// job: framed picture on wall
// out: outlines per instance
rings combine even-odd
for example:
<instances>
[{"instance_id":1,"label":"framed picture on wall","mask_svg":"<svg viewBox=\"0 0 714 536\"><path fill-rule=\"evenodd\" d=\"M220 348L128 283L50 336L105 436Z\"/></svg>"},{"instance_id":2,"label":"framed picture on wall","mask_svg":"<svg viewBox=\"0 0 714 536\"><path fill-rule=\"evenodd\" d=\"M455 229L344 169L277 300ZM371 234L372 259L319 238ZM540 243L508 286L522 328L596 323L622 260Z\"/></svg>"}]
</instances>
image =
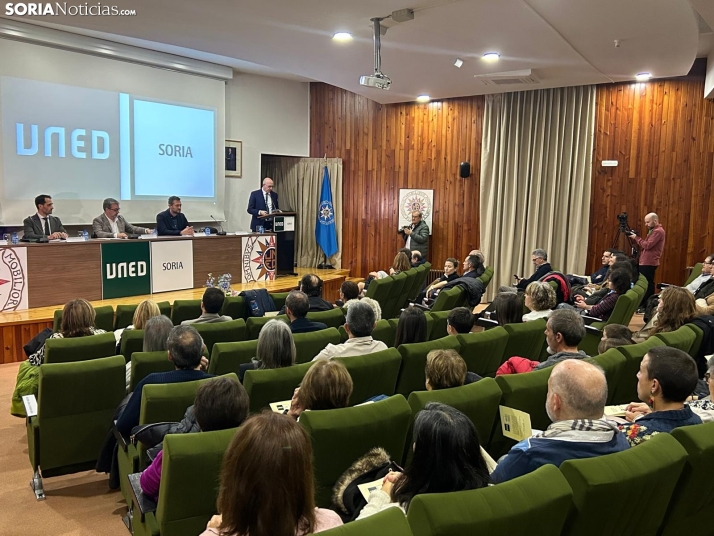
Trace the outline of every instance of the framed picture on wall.
<instances>
[{"instance_id":1,"label":"framed picture on wall","mask_svg":"<svg viewBox=\"0 0 714 536\"><path fill-rule=\"evenodd\" d=\"M230 140L226 139L225 144L225 173L226 177L242 177L242 141Z\"/></svg>"}]
</instances>

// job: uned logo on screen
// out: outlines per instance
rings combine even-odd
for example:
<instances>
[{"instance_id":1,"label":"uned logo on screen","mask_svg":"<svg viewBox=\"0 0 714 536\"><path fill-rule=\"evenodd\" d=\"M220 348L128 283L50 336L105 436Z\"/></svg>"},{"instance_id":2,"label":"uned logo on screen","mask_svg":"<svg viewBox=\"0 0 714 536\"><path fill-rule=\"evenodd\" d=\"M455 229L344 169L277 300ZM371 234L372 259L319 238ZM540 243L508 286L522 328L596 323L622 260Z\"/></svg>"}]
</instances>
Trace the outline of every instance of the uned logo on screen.
<instances>
[{"instance_id":1,"label":"uned logo on screen","mask_svg":"<svg viewBox=\"0 0 714 536\"><path fill-rule=\"evenodd\" d=\"M131 261L133 262L109 263L106 264L106 280L130 277L145 276L147 272L147 264L143 261Z\"/></svg>"},{"instance_id":2,"label":"uned logo on screen","mask_svg":"<svg viewBox=\"0 0 714 536\"><path fill-rule=\"evenodd\" d=\"M56 139L57 149L57 155L61 158L66 157L66 131L64 127L50 126L44 130L44 157L53 157L53 140ZM30 147L25 147L25 129L23 123L16 123L16 146L17 154L23 156L30 156L38 154L39 144L38 125L30 124ZM110 138L107 132L99 130L91 130L91 158L101 160L108 159L110 155ZM70 134L70 150L73 158L86 159L87 155L85 148L85 137L88 132L84 129L73 129Z\"/></svg>"}]
</instances>

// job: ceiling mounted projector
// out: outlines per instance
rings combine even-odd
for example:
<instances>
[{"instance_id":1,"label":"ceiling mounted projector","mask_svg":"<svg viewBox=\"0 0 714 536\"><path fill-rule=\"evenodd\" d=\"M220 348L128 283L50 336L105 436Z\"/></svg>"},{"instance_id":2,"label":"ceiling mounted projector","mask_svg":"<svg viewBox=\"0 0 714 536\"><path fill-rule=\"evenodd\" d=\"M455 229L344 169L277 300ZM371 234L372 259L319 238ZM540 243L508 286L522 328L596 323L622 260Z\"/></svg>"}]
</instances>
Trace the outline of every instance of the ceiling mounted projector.
<instances>
[{"instance_id":1,"label":"ceiling mounted projector","mask_svg":"<svg viewBox=\"0 0 714 536\"><path fill-rule=\"evenodd\" d=\"M370 75L364 75L360 77L360 83L362 86L371 87L384 90L389 90L392 80L381 72L381 44L380 37L381 33L380 28L380 24L381 18L372 18L371 20L374 26L374 74Z\"/></svg>"}]
</instances>

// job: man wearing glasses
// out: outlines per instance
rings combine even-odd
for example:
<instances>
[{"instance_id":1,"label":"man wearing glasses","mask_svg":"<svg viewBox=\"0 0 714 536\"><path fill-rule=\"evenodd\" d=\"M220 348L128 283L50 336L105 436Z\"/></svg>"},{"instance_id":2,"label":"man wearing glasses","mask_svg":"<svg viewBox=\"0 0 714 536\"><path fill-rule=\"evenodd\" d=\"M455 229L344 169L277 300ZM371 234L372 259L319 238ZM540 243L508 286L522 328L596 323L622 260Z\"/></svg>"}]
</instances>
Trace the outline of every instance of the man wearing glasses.
<instances>
[{"instance_id":1,"label":"man wearing glasses","mask_svg":"<svg viewBox=\"0 0 714 536\"><path fill-rule=\"evenodd\" d=\"M128 234L149 234L153 231L148 228L137 227L130 224L119 214L120 209L118 200L112 198L108 198L103 201L103 206L104 212L93 220L93 237L100 238L128 238Z\"/></svg>"},{"instance_id":2,"label":"man wearing glasses","mask_svg":"<svg viewBox=\"0 0 714 536\"><path fill-rule=\"evenodd\" d=\"M714 281L712 278L712 273L714 270L714 254L707 256L702 265L702 270L701 275L696 278L689 284L685 288L695 295L695 298L705 298L714 291Z\"/></svg>"}]
</instances>

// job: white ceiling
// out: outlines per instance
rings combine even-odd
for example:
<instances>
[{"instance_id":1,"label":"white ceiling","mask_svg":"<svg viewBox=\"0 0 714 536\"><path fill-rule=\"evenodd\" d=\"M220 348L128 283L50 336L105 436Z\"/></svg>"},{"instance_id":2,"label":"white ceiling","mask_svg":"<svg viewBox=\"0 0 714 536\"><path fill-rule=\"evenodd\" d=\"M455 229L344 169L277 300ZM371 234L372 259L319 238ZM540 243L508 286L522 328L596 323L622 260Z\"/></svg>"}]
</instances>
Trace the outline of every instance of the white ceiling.
<instances>
[{"instance_id":1,"label":"white ceiling","mask_svg":"<svg viewBox=\"0 0 714 536\"><path fill-rule=\"evenodd\" d=\"M516 90L632 80L637 72L648 71L656 78L686 75L697 55L705 55L714 44L714 0L627 0L393 0L267 0L262 2L243 0L117 0L118 7L138 11L135 17L76 16L8 17L21 22L47 24L71 31L231 66L240 71L294 79L322 81L358 93L382 103L408 101L425 92L435 99ZM360 75L373 73L372 17L389 15L393 10L414 8L414 20L393 25L382 38L382 71L393 80L389 92L359 86ZM534 85L486 86L473 76L531 68L540 82ZM340 45L330 38L336 31L351 31L355 40ZM481 60L482 53L499 51L501 60L490 64ZM457 56L465 60L461 70L452 65Z\"/></svg>"}]
</instances>

